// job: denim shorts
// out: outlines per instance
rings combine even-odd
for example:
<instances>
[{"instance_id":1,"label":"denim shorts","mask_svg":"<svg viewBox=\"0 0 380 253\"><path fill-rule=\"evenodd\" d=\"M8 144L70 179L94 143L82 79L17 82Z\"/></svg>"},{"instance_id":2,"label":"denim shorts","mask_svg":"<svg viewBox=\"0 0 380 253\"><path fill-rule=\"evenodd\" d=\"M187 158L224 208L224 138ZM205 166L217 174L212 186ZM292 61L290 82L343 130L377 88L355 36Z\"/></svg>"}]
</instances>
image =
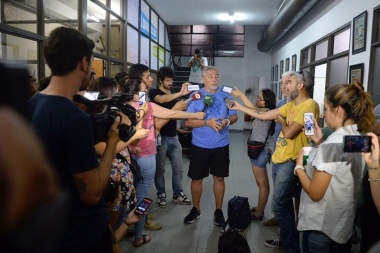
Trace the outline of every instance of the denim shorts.
<instances>
[{"instance_id":1,"label":"denim shorts","mask_svg":"<svg viewBox=\"0 0 380 253\"><path fill-rule=\"evenodd\" d=\"M271 152L268 152L270 151L266 149L268 148L264 148L257 159L250 159L251 164L252 166L256 166L261 168L265 168L267 163L270 161L271 157Z\"/></svg>"}]
</instances>

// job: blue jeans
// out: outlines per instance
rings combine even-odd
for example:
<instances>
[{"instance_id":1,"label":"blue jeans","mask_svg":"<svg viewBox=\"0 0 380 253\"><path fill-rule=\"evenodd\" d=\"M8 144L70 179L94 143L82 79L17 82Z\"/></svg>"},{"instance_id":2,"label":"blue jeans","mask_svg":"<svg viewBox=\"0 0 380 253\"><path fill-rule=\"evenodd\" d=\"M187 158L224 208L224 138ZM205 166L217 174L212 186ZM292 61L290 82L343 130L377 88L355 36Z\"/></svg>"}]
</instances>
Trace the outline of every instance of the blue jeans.
<instances>
[{"instance_id":1,"label":"blue jeans","mask_svg":"<svg viewBox=\"0 0 380 253\"><path fill-rule=\"evenodd\" d=\"M181 192L183 192L182 184L183 174L182 149L182 147L179 141L177 136L171 137L165 136L161 136L161 146L160 146L156 157L157 159L157 167L155 175L155 184L157 191L157 195L164 193L166 193L165 186L165 167L166 157L168 157L170 161L172 168L172 187L174 195L178 195Z\"/></svg>"},{"instance_id":2,"label":"blue jeans","mask_svg":"<svg viewBox=\"0 0 380 253\"><path fill-rule=\"evenodd\" d=\"M137 205L146 197L148 197L148 195L150 188L153 183L155 173L156 169L156 157L157 156L153 155L152 156L136 157L135 158L139 165L141 169L141 173L143 178L143 181L139 181L136 185L136 189ZM139 222L134 225L135 227L135 237L136 239L140 239L142 235L143 230L146 219L141 219Z\"/></svg>"},{"instance_id":3,"label":"blue jeans","mask_svg":"<svg viewBox=\"0 0 380 253\"><path fill-rule=\"evenodd\" d=\"M272 175L274 188L273 192L272 203L272 210L279 224L280 228L280 237L284 247L285 251L288 253L300 252L298 232L296 228L295 221L295 216L294 212L292 195L294 186L295 186L298 180L297 176L294 175L295 162L291 161L286 162L278 164L273 163L272 170Z\"/></svg>"},{"instance_id":4,"label":"blue jeans","mask_svg":"<svg viewBox=\"0 0 380 253\"><path fill-rule=\"evenodd\" d=\"M342 252L344 251L339 251L339 244L332 240L326 235L323 233L319 231L301 231L300 234L300 240L301 252L304 253L335 253Z\"/></svg>"}]
</instances>

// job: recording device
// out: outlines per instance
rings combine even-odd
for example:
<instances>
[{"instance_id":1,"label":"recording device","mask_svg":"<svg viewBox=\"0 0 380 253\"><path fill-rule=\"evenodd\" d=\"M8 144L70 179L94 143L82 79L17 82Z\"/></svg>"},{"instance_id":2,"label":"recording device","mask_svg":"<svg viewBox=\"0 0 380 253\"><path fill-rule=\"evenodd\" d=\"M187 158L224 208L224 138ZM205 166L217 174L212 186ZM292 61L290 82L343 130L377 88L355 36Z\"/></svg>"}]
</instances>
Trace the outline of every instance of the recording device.
<instances>
[{"instance_id":1,"label":"recording device","mask_svg":"<svg viewBox=\"0 0 380 253\"><path fill-rule=\"evenodd\" d=\"M227 96L224 100L225 103L228 108L230 108L234 106L235 104L232 99L231 101Z\"/></svg>"},{"instance_id":2,"label":"recording device","mask_svg":"<svg viewBox=\"0 0 380 253\"><path fill-rule=\"evenodd\" d=\"M202 58L202 54L197 54L197 56L199 59Z\"/></svg>"},{"instance_id":3,"label":"recording device","mask_svg":"<svg viewBox=\"0 0 380 253\"><path fill-rule=\"evenodd\" d=\"M204 108L203 106L202 112L205 112L207 108L207 107L211 106L214 102L214 97L211 95L206 95L203 102L204 104Z\"/></svg>"},{"instance_id":4,"label":"recording device","mask_svg":"<svg viewBox=\"0 0 380 253\"><path fill-rule=\"evenodd\" d=\"M100 92L92 91L87 91L84 93L84 97L90 100L97 100L99 96Z\"/></svg>"},{"instance_id":5,"label":"recording device","mask_svg":"<svg viewBox=\"0 0 380 253\"><path fill-rule=\"evenodd\" d=\"M344 136L343 143L343 151L346 152L371 152L371 147L372 143L371 140L372 140L371 136L353 135L347 135L349 136Z\"/></svg>"},{"instance_id":6,"label":"recording device","mask_svg":"<svg viewBox=\"0 0 380 253\"><path fill-rule=\"evenodd\" d=\"M136 208L134 212L138 215L142 215L147 211L149 207L152 203L153 202L152 200L148 198L144 198L141 202Z\"/></svg>"},{"instance_id":7,"label":"recording device","mask_svg":"<svg viewBox=\"0 0 380 253\"><path fill-rule=\"evenodd\" d=\"M310 136L310 135L314 135L314 124L313 120L314 118L314 114L312 113L304 113L304 129L305 135Z\"/></svg>"},{"instance_id":8,"label":"recording device","mask_svg":"<svg viewBox=\"0 0 380 253\"><path fill-rule=\"evenodd\" d=\"M146 93L144 92L139 92L138 96L139 94L139 106L141 106L145 101L146 103Z\"/></svg>"},{"instance_id":9,"label":"recording device","mask_svg":"<svg viewBox=\"0 0 380 253\"><path fill-rule=\"evenodd\" d=\"M199 86L200 85L188 85L187 89L189 90L187 91L198 91L200 89Z\"/></svg>"},{"instance_id":10,"label":"recording device","mask_svg":"<svg viewBox=\"0 0 380 253\"><path fill-rule=\"evenodd\" d=\"M203 95L202 94L202 93L198 91L199 92L196 92L192 93L190 97L189 98L185 100L185 102L189 102L194 100L195 101L201 99Z\"/></svg>"},{"instance_id":11,"label":"recording device","mask_svg":"<svg viewBox=\"0 0 380 253\"><path fill-rule=\"evenodd\" d=\"M123 142L127 142L136 132L134 127L137 123L137 118L136 109L130 105L126 103L125 95L121 94L117 94L110 98L100 98L96 100L90 100L82 96L78 95L74 95L74 102L86 105L87 107L86 113L91 117L93 124L94 138L95 144L101 142L106 142L108 138L108 132L117 116L117 112L120 111L127 116L130 120L132 124L129 126L123 123L119 125L119 137Z\"/></svg>"},{"instance_id":12,"label":"recording device","mask_svg":"<svg viewBox=\"0 0 380 253\"><path fill-rule=\"evenodd\" d=\"M222 91L227 93L231 93L233 90L233 88L229 86L223 85L222 87Z\"/></svg>"}]
</instances>

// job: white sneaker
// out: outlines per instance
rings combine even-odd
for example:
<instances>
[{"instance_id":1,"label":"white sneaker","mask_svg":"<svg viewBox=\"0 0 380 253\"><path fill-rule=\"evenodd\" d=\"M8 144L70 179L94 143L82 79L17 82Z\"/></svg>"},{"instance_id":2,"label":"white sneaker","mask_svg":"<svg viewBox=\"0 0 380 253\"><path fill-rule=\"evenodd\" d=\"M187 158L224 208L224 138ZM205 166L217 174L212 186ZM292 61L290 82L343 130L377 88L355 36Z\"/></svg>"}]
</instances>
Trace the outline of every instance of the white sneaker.
<instances>
[{"instance_id":1,"label":"white sneaker","mask_svg":"<svg viewBox=\"0 0 380 253\"><path fill-rule=\"evenodd\" d=\"M173 201L187 205L190 205L191 203L190 199L188 199L186 195L182 192L181 191L178 195L174 195L173 197Z\"/></svg>"},{"instance_id":2,"label":"white sneaker","mask_svg":"<svg viewBox=\"0 0 380 253\"><path fill-rule=\"evenodd\" d=\"M158 194L157 201L159 207L163 208L167 207L166 197L166 193L163 193L159 195Z\"/></svg>"}]
</instances>

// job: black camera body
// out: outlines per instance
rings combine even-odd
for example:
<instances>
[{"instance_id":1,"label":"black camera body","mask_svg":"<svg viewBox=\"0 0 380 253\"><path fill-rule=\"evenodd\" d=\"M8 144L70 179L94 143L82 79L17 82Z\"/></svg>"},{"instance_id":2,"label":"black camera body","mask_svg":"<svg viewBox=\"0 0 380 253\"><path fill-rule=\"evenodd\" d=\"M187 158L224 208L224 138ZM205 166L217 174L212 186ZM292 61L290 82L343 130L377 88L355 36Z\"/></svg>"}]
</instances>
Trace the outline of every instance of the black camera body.
<instances>
[{"instance_id":1,"label":"black camera body","mask_svg":"<svg viewBox=\"0 0 380 253\"><path fill-rule=\"evenodd\" d=\"M127 116L130 120L132 124L129 126L125 124L120 124L118 128L119 128L119 137L123 142L127 142L136 132L134 127L137 122L136 115L136 109L130 105L124 103L124 98L122 94L118 94L110 98L102 98L95 100L90 100L82 96L78 95L74 96L74 102L87 106L86 112L91 118L93 123L93 127L94 137L95 144L101 142L106 142L108 138L108 132L114 122L115 118L118 116L117 112L121 112Z\"/></svg>"}]
</instances>

